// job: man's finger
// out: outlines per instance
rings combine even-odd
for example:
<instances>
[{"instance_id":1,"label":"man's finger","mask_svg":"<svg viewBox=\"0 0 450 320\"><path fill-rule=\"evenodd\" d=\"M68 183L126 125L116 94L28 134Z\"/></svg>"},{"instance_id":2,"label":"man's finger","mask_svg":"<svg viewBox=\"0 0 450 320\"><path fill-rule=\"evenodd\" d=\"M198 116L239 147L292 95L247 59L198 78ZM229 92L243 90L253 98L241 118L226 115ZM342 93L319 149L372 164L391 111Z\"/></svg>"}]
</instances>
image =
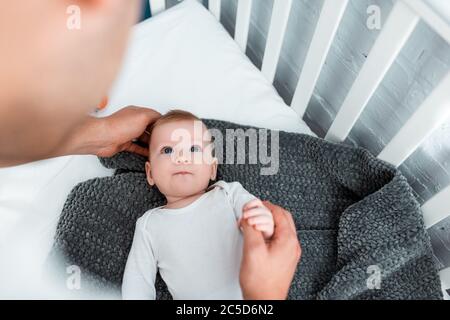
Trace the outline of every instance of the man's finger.
<instances>
[{"instance_id":1,"label":"man's finger","mask_svg":"<svg viewBox=\"0 0 450 320\"><path fill-rule=\"evenodd\" d=\"M138 141L146 145L148 145L150 136L149 135L147 128L146 130L138 139Z\"/></svg>"},{"instance_id":2,"label":"man's finger","mask_svg":"<svg viewBox=\"0 0 450 320\"><path fill-rule=\"evenodd\" d=\"M133 153L146 157L148 157L149 153L148 149L140 146L134 143L130 143L125 149L124 151L130 152Z\"/></svg>"},{"instance_id":3,"label":"man's finger","mask_svg":"<svg viewBox=\"0 0 450 320\"><path fill-rule=\"evenodd\" d=\"M279 207L273 204L269 201L265 200L266 201L262 201L263 205L266 207L272 212L277 209L279 208Z\"/></svg>"},{"instance_id":4,"label":"man's finger","mask_svg":"<svg viewBox=\"0 0 450 320\"><path fill-rule=\"evenodd\" d=\"M291 227L292 231L296 234L297 234L297 230L295 224L292 214L290 212L286 212L286 216L287 216L288 223Z\"/></svg>"},{"instance_id":5,"label":"man's finger","mask_svg":"<svg viewBox=\"0 0 450 320\"><path fill-rule=\"evenodd\" d=\"M287 215L284 210L275 209L272 213L274 221L275 228L274 229L274 233L272 239L274 243L279 241L283 242L290 238L291 237L295 236L296 238L296 232L294 231L289 223L288 217L288 213Z\"/></svg>"},{"instance_id":6,"label":"man's finger","mask_svg":"<svg viewBox=\"0 0 450 320\"><path fill-rule=\"evenodd\" d=\"M278 218L279 220L281 215L282 217L283 215L287 218L285 219L281 219L289 225L292 231L296 234L296 229L295 224L293 220L292 214L288 211L281 207L273 204L269 201L264 201L263 204L271 211L273 216L274 216L275 224L277 227L277 222L275 219L275 214L273 213L277 212Z\"/></svg>"},{"instance_id":7,"label":"man's finger","mask_svg":"<svg viewBox=\"0 0 450 320\"><path fill-rule=\"evenodd\" d=\"M262 246L265 247L265 242L263 236L261 232L257 230L255 230L253 226L249 225L246 219L242 219L240 223L241 228L242 228L244 243L244 252L250 252L256 248L261 248Z\"/></svg>"}]
</instances>

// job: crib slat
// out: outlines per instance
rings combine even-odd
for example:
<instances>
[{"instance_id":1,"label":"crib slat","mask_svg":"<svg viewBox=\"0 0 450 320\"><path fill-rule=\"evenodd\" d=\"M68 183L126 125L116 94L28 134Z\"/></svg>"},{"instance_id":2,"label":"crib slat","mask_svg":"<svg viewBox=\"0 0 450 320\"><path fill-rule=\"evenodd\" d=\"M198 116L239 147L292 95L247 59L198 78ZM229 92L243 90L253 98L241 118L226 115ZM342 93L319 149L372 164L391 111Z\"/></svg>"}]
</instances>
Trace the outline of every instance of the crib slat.
<instances>
[{"instance_id":1,"label":"crib slat","mask_svg":"<svg viewBox=\"0 0 450 320\"><path fill-rule=\"evenodd\" d=\"M449 186L434 196L429 200L422 206L422 210L426 228L429 228L441 221L450 216L450 186Z\"/></svg>"},{"instance_id":2,"label":"crib slat","mask_svg":"<svg viewBox=\"0 0 450 320\"><path fill-rule=\"evenodd\" d=\"M235 36L235 40L243 52L246 52L247 45L248 39L249 29L251 18L251 14L252 4L253 0L239 0L238 4L236 21Z\"/></svg>"},{"instance_id":3,"label":"crib slat","mask_svg":"<svg viewBox=\"0 0 450 320\"><path fill-rule=\"evenodd\" d=\"M221 0L209 0L208 4L209 8L209 9L217 19L218 20L220 21L221 13Z\"/></svg>"},{"instance_id":4,"label":"crib slat","mask_svg":"<svg viewBox=\"0 0 450 320\"><path fill-rule=\"evenodd\" d=\"M163 11L166 9L166 4L165 0L149 0L150 6L150 8L152 16L154 16Z\"/></svg>"},{"instance_id":5,"label":"crib slat","mask_svg":"<svg viewBox=\"0 0 450 320\"><path fill-rule=\"evenodd\" d=\"M321 12L317 25L300 77L293 99L291 106L302 119L312 95L321 71L336 33L348 3L348 0L325 0Z\"/></svg>"},{"instance_id":6,"label":"crib slat","mask_svg":"<svg viewBox=\"0 0 450 320\"><path fill-rule=\"evenodd\" d=\"M450 300L450 296L447 292L443 290L443 300Z\"/></svg>"},{"instance_id":7,"label":"crib slat","mask_svg":"<svg viewBox=\"0 0 450 320\"><path fill-rule=\"evenodd\" d=\"M441 280L442 286L442 288L446 290L450 289L450 267L449 267L440 271L439 274Z\"/></svg>"},{"instance_id":8,"label":"crib slat","mask_svg":"<svg viewBox=\"0 0 450 320\"><path fill-rule=\"evenodd\" d=\"M450 71L446 76L416 111L392 140L377 157L396 166L401 165L420 145L433 131L441 126L450 115Z\"/></svg>"},{"instance_id":9,"label":"crib slat","mask_svg":"<svg viewBox=\"0 0 450 320\"><path fill-rule=\"evenodd\" d=\"M444 39L450 44L450 24L445 20L444 16L441 16L437 11L430 7L430 4L422 0L401 0L419 15L423 21L424 21L437 33Z\"/></svg>"},{"instance_id":10,"label":"crib slat","mask_svg":"<svg viewBox=\"0 0 450 320\"><path fill-rule=\"evenodd\" d=\"M292 5L292 0L274 0L271 20L265 51L262 68L263 75L271 82L273 82L275 77L276 71L282 48L284 37L287 27L290 12Z\"/></svg>"},{"instance_id":11,"label":"crib slat","mask_svg":"<svg viewBox=\"0 0 450 320\"><path fill-rule=\"evenodd\" d=\"M395 5L376 41L367 59L360 72L327 134L326 139L336 142L340 142L344 141L357 120L393 63L404 45L414 30L419 20L419 16L402 2L398 1Z\"/></svg>"}]
</instances>

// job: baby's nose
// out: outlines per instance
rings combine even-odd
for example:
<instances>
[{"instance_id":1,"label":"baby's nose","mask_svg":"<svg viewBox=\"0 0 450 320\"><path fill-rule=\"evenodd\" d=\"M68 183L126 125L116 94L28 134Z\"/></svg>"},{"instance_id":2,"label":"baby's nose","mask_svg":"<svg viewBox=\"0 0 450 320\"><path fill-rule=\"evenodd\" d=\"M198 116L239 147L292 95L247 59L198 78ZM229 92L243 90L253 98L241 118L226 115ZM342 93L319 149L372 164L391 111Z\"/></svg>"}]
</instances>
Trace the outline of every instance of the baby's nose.
<instances>
[{"instance_id":1,"label":"baby's nose","mask_svg":"<svg viewBox=\"0 0 450 320\"><path fill-rule=\"evenodd\" d=\"M176 159L176 163L179 164L186 164L190 162L189 153L181 151L177 153Z\"/></svg>"}]
</instances>

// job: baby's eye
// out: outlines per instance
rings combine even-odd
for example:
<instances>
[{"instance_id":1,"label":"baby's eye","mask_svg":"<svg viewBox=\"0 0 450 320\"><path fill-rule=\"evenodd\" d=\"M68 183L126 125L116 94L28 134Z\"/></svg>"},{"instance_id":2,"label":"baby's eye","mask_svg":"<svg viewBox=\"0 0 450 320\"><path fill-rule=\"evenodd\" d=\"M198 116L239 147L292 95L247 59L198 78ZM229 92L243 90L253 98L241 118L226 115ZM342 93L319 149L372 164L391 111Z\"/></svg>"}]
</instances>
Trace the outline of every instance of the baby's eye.
<instances>
[{"instance_id":1,"label":"baby's eye","mask_svg":"<svg viewBox=\"0 0 450 320\"><path fill-rule=\"evenodd\" d=\"M164 147L163 149L162 147L161 153L164 154L171 154L173 151L172 147Z\"/></svg>"},{"instance_id":2,"label":"baby's eye","mask_svg":"<svg viewBox=\"0 0 450 320\"><path fill-rule=\"evenodd\" d=\"M193 145L190 150L190 152L201 152L201 147L197 145Z\"/></svg>"}]
</instances>

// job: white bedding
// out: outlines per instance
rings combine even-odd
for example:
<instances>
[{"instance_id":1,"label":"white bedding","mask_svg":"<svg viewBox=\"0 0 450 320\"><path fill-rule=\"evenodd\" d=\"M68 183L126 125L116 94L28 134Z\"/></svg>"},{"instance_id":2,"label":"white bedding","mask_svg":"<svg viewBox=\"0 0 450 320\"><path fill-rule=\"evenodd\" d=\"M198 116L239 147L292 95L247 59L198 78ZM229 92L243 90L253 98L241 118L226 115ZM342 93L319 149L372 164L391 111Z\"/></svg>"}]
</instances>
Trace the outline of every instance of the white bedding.
<instances>
[{"instance_id":1,"label":"white bedding","mask_svg":"<svg viewBox=\"0 0 450 320\"><path fill-rule=\"evenodd\" d=\"M228 34L209 12L194 0L188 0L161 14L138 25L134 28L124 65L111 93L109 106L100 116L108 115L127 105L149 106L163 113L173 108L186 109L203 118L212 118L257 126L309 134L313 135L305 123L300 120L292 109L286 106L273 87L251 63ZM103 168L94 156L70 156L37 162L12 168L0 169L0 298L35 297L46 293L40 285L38 278L47 254L51 248L57 221L67 195L76 184L91 178L110 175L111 171Z\"/></svg>"}]
</instances>

